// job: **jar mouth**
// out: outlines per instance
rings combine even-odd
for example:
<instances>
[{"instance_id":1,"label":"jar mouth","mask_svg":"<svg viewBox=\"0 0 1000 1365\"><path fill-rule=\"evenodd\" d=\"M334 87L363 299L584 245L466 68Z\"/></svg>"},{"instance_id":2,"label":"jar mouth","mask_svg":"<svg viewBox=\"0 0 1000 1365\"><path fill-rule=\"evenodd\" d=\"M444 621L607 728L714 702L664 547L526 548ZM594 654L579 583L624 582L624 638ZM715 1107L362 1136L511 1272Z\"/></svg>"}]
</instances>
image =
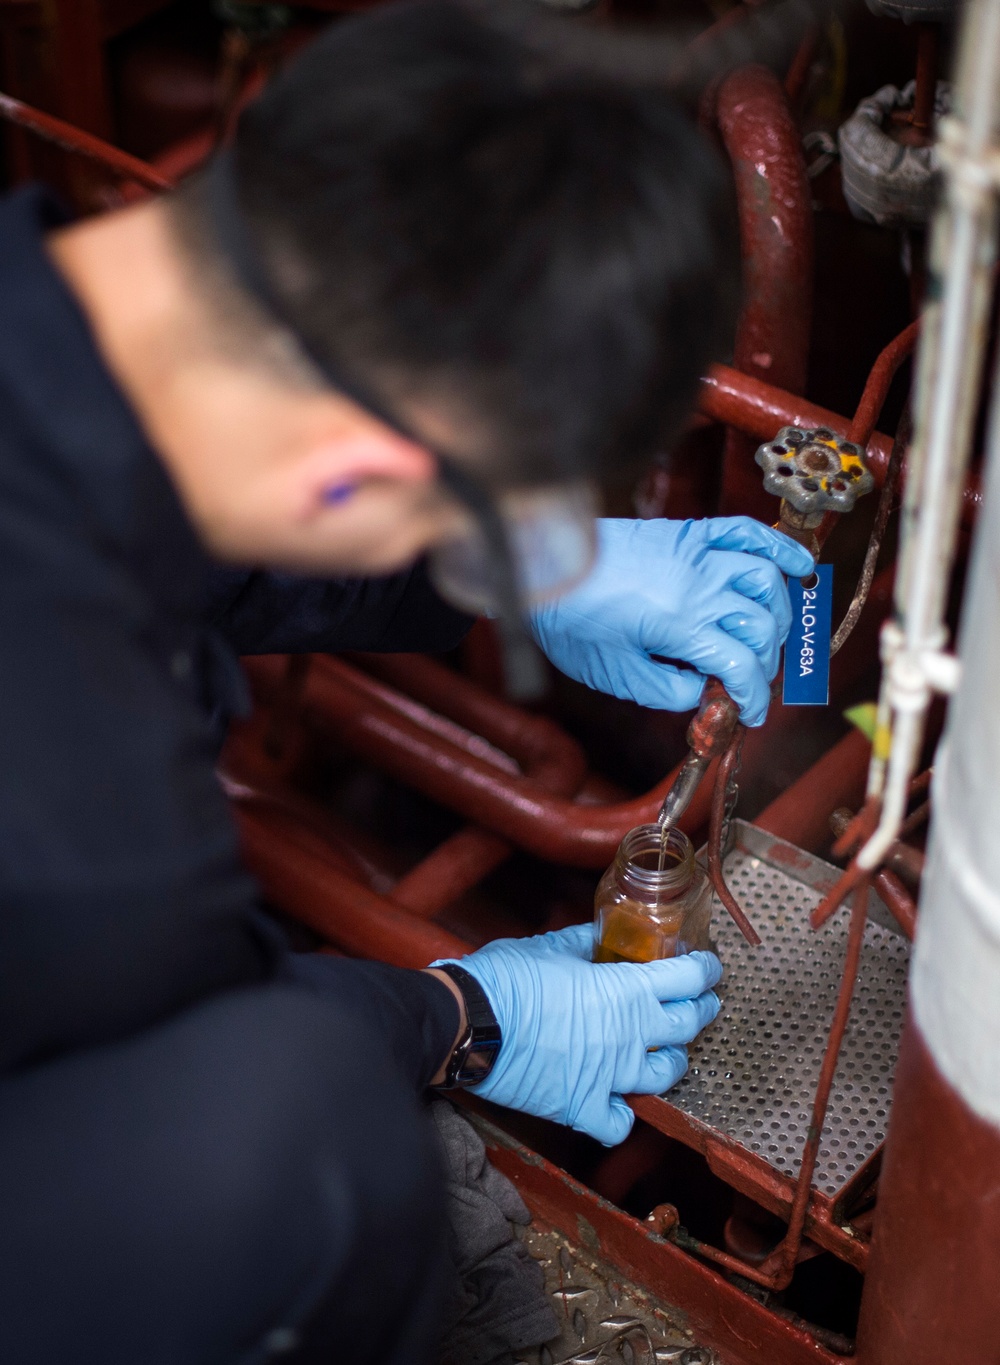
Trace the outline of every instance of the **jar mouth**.
<instances>
[{"instance_id":1,"label":"jar mouth","mask_svg":"<svg viewBox=\"0 0 1000 1365\"><path fill-rule=\"evenodd\" d=\"M626 834L618 848L616 862L619 874L637 887L649 892L664 892L684 890L694 878L695 860L694 848L688 836L675 827L668 830L664 836L658 823L636 826Z\"/></svg>"}]
</instances>

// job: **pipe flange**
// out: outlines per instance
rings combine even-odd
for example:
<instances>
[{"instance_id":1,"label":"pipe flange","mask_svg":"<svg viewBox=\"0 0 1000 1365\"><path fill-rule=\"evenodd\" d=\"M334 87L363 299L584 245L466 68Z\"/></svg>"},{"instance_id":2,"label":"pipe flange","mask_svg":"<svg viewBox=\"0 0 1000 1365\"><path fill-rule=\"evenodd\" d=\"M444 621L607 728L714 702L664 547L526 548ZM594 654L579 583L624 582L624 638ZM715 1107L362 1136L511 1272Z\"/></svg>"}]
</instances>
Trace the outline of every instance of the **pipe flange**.
<instances>
[{"instance_id":1,"label":"pipe flange","mask_svg":"<svg viewBox=\"0 0 1000 1365\"><path fill-rule=\"evenodd\" d=\"M797 512L808 514L851 511L858 497L870 492L874 485L874 478L866 463L863 449L826 428L808 429L787 425L780 429L773 441L760 445L755 456L756 462L763 469L765 490L784 499Z\"/></svg>"},{"instance_id":2,"label":"pipe flange","mask_svg":"<svg viewBox=\"0 0 1000 1365\"><path fill-rule=\"evenodd\" d=\"M838 130L843 192L852 215L862 221L872 222L884 227L917 227L929 221L939 190L940 162L934 141L928 137L926 145L910 144L903 140L893 117L913 109L916 83L912 81L901 90L888 84L860 103L854 113ZM935 122L950 111L951 87L945 82L937 82L934 111Z\"/></svg>"}]
</instances>

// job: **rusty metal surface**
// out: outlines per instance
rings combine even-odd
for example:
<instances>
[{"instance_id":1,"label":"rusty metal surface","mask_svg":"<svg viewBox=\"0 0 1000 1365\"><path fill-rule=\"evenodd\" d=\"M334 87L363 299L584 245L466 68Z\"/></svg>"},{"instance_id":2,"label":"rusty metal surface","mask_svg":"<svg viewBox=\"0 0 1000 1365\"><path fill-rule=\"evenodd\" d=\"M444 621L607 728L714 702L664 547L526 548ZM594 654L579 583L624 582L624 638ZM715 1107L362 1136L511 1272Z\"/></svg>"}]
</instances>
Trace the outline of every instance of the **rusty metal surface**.
<instances>
[{"instance_id":1,"label":"rusty metal surface","mask_svg":"<svg viewBox=\"0 0 1000 1365\"><path fill-rule=\"evenodd\" d=\"M619 1271L552 1228L536 1223L516 1230L520 1239L543 1268L546 1288L561 1329L559 1337L536 1349L516 1355L514 1365L721 1365L719 1355L709 1347L699 1345L683 1322L684 1315L659 1304L633 1284L623 1280Z\"/></svg>"},{"instance_id":2,"label":"rusty metal surface","mask_svg":"<svg viewBox=\"0 0 1000 1365\"><path fill-rule=\"evenodd\" d=\"M718 1020L690 1046L690 1070L665 1101L758 1155L782 1175L792 1178L797 1172L842 963L847 927L842 917L819 935L810 930L807 913L821 900L823 882L835 879L840 870L795 850L800 862L793 869L780 861L789 847L742 821L735 821L736 844L725 860L728 878L761 931L763 946L751 953L728 918L718 914L712 923L727 972L719 989L724 1005ZM885 912L873 896L869 907L884 923L870 921L865 933L855 1001L834 1086L814 1179L815 1188L833 1198L885 1137L905 997L909 944L885 923Z\"/></svg>"}]
</instances>

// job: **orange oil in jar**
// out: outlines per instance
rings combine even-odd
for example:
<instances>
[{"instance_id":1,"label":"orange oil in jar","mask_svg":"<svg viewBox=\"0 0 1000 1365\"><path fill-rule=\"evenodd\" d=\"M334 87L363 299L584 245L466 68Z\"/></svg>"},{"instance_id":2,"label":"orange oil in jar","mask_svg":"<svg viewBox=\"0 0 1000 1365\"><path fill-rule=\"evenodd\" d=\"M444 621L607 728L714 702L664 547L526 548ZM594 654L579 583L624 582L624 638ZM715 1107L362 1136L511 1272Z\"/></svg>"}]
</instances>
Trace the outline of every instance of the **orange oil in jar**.
<instances>
[{"instance_id":1,"label":"orange oil in jar","mask_svg":"<svg viewBox=\"0 0 1000 1365\"><path fill-rule=\"evenodd\" d=\"M712 947L710 937L711 889L705 872L695 860L693 847L684 832L673 828L662 835L659 825L637 826L626 835L595 893L595 962L646 962Z\"/></svg>"}]
</instances>

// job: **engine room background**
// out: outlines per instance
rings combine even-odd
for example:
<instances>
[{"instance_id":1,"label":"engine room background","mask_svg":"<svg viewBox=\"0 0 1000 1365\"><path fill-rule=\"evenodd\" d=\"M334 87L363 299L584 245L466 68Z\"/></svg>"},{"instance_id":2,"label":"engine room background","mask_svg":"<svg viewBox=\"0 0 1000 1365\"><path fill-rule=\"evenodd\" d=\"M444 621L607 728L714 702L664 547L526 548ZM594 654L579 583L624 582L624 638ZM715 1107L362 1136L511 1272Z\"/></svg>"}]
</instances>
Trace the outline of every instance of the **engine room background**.
<instances>
[{"instance_id":1,"label":"engine room background","mask_svg":"<svg viewBox=\"0 0 1000 1365\"><path fill-rule=\"evenodd\" d=\"M840 877L874 827L864 814L880 684L880 628L893 611L902 491L914 444L914 362L929 279L929 223L942 194L941 120L952 111L958 5L952 0L872 0L793 26L790 37L712 75L690 100L692 114L731 162L739 208L746 295L731 361L705 376L684 436L659 454L638 484L604 489L608 513L649 518L748 514L816 540L835 569L830 705L781 707L733 752L731 723L703 742L709 770L683 819L764 941L751 950L719 901L713 919L728 974L720 1023L692 1048L692 1072L670 1096L637 1099L634 1134L612 1152L559 1128L472 1103L492 1159L517 1182L536 1218L528 1243L544 1263L565 1334L539 1361L826 1363L856 1355L868 1365L1000 1361L996 1276L1000 1223L967 1218L993 1182L998 1146L926 1078L912 1044L901 1047L910 953L926 865L932 759L947 716L942 682L920 741L898 831L864 879ZM275 657L246 661L257 709L231 736L220 773L240 825L249 864L299 944L415 966L507 934L525 934L590 919L596 882L627 829L654 818L691 742L687 717L653 712L599 695L554 674L543 703L526 710L505 698L493 628L482 620L454 657ZM135 0L0 0L0 105L5 183L47 178L84 214L167 189L224 143L240 110L288 55L351 5ZM696 53L753 22L761 7L712 0L550 0L566 24L672 27ZM942 553L948 630L955 632L980 495L989 384L974 410L953 561ZM909 1153L926 1143L931 1108L950 1156L932 1173L882 1175L895 1090L896 1126ZM871 1239L890 1198L916 1210L905 1236L887 1222L875 1276ZM970 348L973 382L992 370L997 327L991 310L980 352ZM939 1281L930 1289L920 1245L939 1239ZM869 494L848 476L852 460L871 474Z\"/></svg>"}]
</instances>

